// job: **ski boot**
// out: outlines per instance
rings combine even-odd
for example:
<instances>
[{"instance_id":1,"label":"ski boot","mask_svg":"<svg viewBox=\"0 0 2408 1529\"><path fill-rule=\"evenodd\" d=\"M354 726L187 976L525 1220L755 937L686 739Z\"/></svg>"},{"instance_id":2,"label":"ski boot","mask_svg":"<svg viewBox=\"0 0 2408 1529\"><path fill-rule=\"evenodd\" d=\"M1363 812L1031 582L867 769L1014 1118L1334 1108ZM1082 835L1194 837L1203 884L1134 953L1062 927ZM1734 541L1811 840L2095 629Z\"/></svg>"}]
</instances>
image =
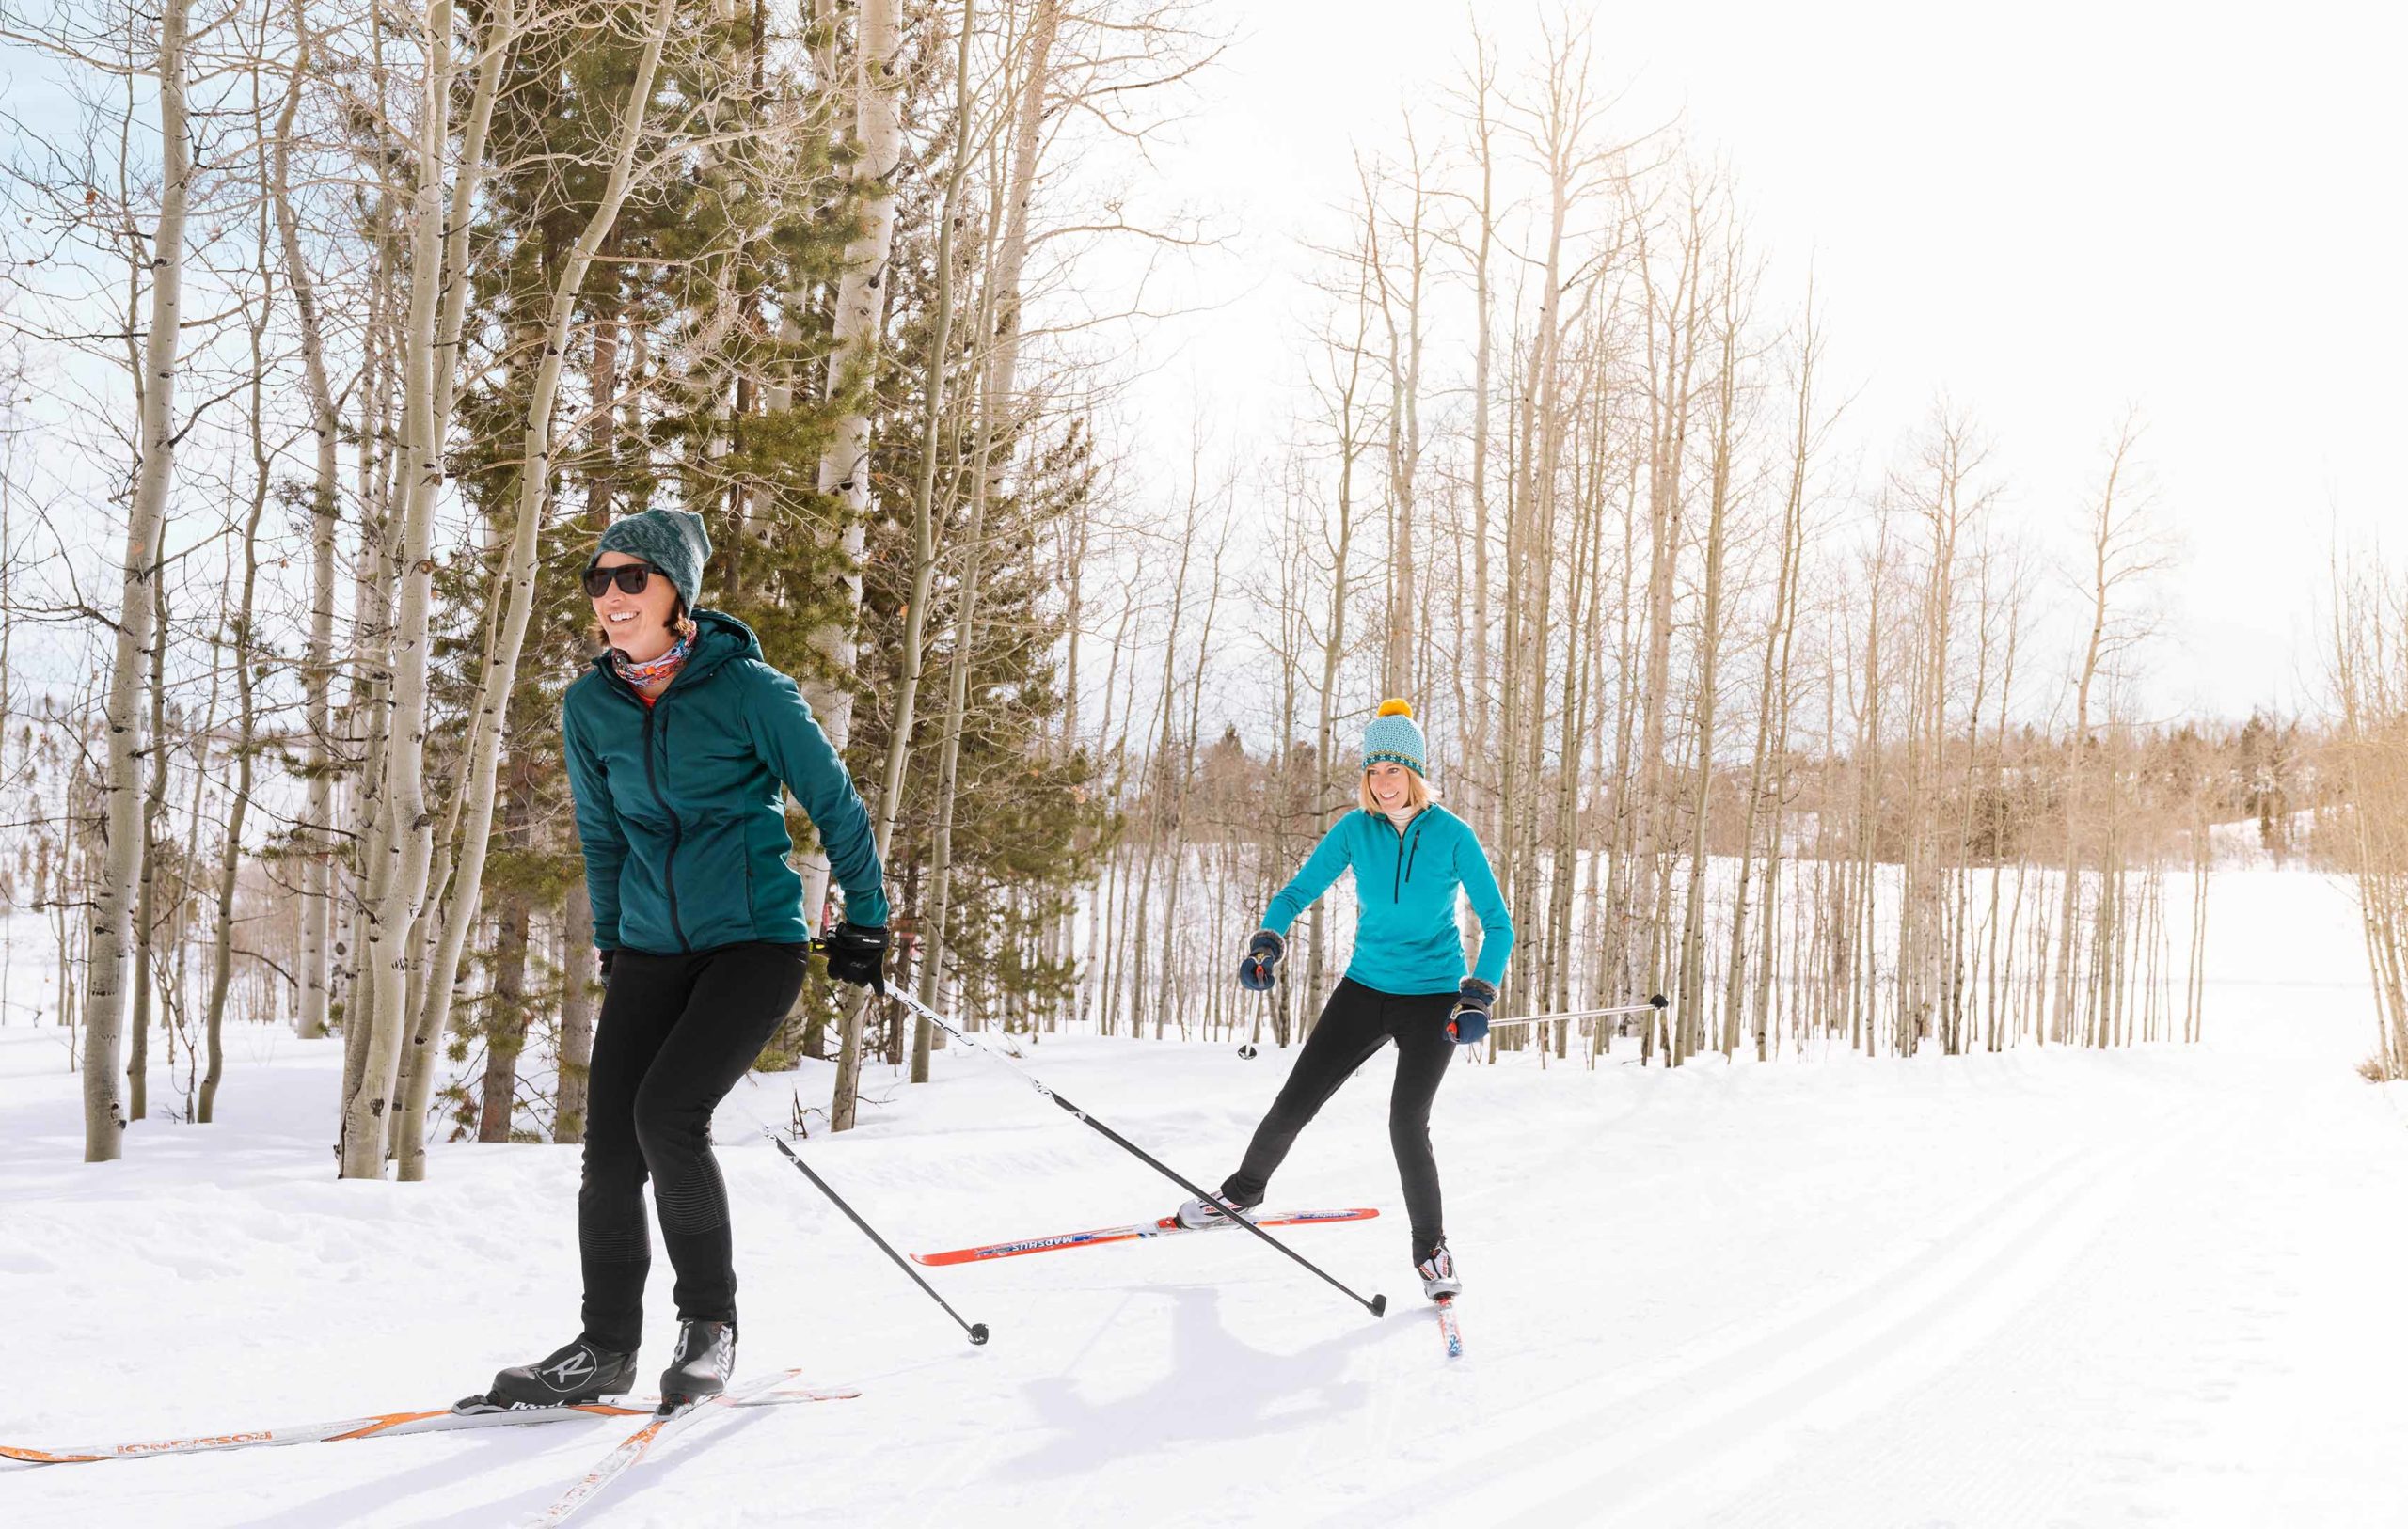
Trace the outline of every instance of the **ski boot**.
<instances>
[{"instance_id":1,"label":"ski boot","mask_svg":"<svg viewBox=\"0 0 2408 1529\"><path fill-rule=\"evenodd\" d=\"M724 1392L732 1376L737 1332L734 1321L681 1320L678 1340L670 1363L660 1379L661 1411L665 1413Z\"/></svg>"},{"instance_id":2,"label":"ski boot","mask_svg":"<svg viewBox=\"0 0 2408 1529\"><path fill-rule=\"evenodd\" d=\"M1442 1241L1416 1262L1417 1272L1422 1281L1425 1296L1434 1300L1452 1297L1460 1293L1463 1284L1457 1276L1450 1252Z\"/></svg>"},{"instance_id":3,"label":"ski boot","mask_svg":"<svg viewBox=\"0 0 2408 1529\"><path fill-rule=\"evenodd\" d=\"M637 1352L603 1349L581 1337L537 1362L499 1371L488 1394L463 1399L453 1410L462 1412L573 1406L626 1394L632 1388Z\"/></svg>"},{"instance_id":4,"label":"ski boot","mask_svg":"<svg viewBox=\"0 0 2408 1529\"><path fill-rule=\"evenodd\" d=\"M1254 1205L1242 1206L1225 1195L1215 1194L1199 1198L1191 1198L1180 1205L1172 1218L1180 1227L1190 1230L1204 1230L1228 1225L1234 1219L1248 1218L1247 1214L1258 1207Z\"/></svg>"}]
</instances>

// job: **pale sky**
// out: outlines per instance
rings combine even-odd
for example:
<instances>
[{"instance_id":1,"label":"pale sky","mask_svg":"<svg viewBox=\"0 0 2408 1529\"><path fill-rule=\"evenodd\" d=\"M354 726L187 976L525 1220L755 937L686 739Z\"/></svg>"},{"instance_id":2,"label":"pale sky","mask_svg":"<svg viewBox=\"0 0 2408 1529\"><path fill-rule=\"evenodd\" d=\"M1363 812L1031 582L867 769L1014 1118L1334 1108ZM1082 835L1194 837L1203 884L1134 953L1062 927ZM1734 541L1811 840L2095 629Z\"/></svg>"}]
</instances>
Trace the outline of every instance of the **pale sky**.
<instances>
[{"instance_id":1,"label":"pale sky","mask_svg":"<svg viewBox=\"0 0 2408 1529\"><path fill-rule=\"evenodd\" d=\"M1898 4L1595 6L1599 74L1630 87L1618 120L1634 132L1678 115L1691 142L1728 160L1783 307L1812 264L1833 339L1833 380L1859 393L1845 436L1865 451L1869 481L1943 390L1994 437L2007 485L2003 511L2061 544L2127 402L2142 406L2162 515L2187 546L2148 674L2157 705L2238 717L2258 701L2297 706L2314 679L2314 619L2335 524L2408 544L2408 496L2394 468L2408 397L2402 153L2408 124L2396 71L2408 42L2400 9L2315 3L2250 10L2117 1L1984 8ZM1157 189L1240 229L1226 257L1195 268L1196 293L1222 306L1187 324L1138 403L1155 445L1182 460L1191 411L1223 440L1278 424L1314 301L1299 279L1316 261L1301 245L1354 191L1354 151L1388 148L1408 102L1433 137L1445 131L1434 94L1469 53L1460 0L1227 0L1206 10L1236 34L1224 59L1197 82L1202 107L1156 155ZM1512 77L1536 30L1537 8L1481 4Z\"/></svg>"}]
</instances>

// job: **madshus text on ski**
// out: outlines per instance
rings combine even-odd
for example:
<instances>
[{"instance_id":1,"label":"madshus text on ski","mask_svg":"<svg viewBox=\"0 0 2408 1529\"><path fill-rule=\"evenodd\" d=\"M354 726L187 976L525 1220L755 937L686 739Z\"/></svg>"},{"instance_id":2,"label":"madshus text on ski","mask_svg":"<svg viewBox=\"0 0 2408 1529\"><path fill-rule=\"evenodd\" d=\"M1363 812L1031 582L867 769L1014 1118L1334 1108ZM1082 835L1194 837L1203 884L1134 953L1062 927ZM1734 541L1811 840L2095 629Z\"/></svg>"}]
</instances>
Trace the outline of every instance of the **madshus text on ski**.
<instances>
[{"instance_id":1,"label":"madshus text on ski","mask_svg":"<svg viewBox=\"0 0 2408 1529\"><path fill-rule=\"evenodd\" d=\"M738 1322L729 1198L708 1135L715 1107L751 1068L796 1000L815 954L832 978L885 995L888 907L879 840L863 802L793 679L771 667L746 625L700 603L710 543L698 514L657 508L619 518L603 532L581 577L604 647L563 698L562 737L605 988L593 1049L577 1219L582 1301L575 1335L539 1358L501 1368L484 1389L447 1409L72 1449L0 1448L0 1462L32 1466L626 1415L645 1419L531 1523L561 1523L671 1433L732 1408L857 1395L803 1387L792 1369L736 1379ZM1237 965L1242 987L1268 994L1293 922L1350 873L1359 910L1352 958L1237 1165L1212 1188L1196 1183L907 992L890 996L965 1047L1020 1073L1041 1096L1179 1185L1186 1196L1167 1215L1085 1231L1032 1235L904 1258L782 1139L780 1150L978 1344L989 1334L958 1313L916 1269L1231 1229L1246 1232L1377 1316L1386 1297L1364 1295L1266 1230L1363 1222L1374 1207L1264 1210L1271 1182L1302 1132L1339 1088L1385 1045L1398 1051L1388 1126L1408 1220L1410 1260L1452 1357L1464 1351L1455 1308L1464 1276L1449 1242L1429 1114L1457 1050L1486 1039L1515 935L1489 859L1469 825L1438 804L1424 734L1407 701L1389 700L1363 732L1358 796L1271 902ZM653 1241L645 1181L673 1275L678 1335L652 1396L638 1400L639 1344ZM843 899L815 939L783 810L787 791L812 819ZM1471 961L1455 921L1466 900L1481 932Z\"/></svg>"}]
</instances>

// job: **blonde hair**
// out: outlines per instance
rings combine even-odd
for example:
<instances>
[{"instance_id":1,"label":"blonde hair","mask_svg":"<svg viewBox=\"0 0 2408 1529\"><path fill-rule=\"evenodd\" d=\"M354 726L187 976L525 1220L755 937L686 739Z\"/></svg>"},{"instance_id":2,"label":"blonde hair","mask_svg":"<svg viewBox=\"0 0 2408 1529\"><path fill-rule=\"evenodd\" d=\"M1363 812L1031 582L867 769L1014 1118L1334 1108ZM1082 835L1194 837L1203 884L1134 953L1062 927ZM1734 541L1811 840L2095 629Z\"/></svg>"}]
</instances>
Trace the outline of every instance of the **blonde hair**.
<instances>
[{"instance_id":1,"label":"blonde hair","mask_svg":"<svg viewBox=\"0 0 2408 1529\"><path fill-rule=\"evenodd\" d=\"M1408 777L1405 791L1405 804L1408 809L1418 812L1436 802L1438 792L1418 772L1401 764ZM1370 785L1370 771L1367 767L1358 782L1358 801L1363 811L1384 816L1387 811L1374 797Z\"/></svg>"}]
</instances>

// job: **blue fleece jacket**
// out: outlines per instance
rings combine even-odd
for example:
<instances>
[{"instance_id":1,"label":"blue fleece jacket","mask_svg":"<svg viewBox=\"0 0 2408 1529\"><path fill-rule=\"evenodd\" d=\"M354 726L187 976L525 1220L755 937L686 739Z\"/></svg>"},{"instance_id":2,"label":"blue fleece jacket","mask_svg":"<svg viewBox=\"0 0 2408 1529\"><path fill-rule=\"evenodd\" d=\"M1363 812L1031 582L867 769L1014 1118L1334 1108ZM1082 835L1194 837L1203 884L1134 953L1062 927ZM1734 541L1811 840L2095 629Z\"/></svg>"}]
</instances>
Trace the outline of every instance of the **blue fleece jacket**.
<instances>
[{"instance_id":1,"label":"blue fleece jacket","mask_svg":"<svg viewBox=\"0 0 2408 1529\"><path fill-rule=\"evenodd\" d=\"M1262 925L1279 936L1346 871L1353 870L1360 916L1346 976L1377 991L1401 996L1454 993L1466 971L1463 940L1455 922L1458 889L1466 893L1484 933L1475 975L1494 985L1499 983L1514 940L1513 925L1483 850L1469 825L1435 804L1424 808L1401 830L1385 815L1351 810L1331 828L1291 881L1273 898Z\"/></svg>"}]
</instances>

